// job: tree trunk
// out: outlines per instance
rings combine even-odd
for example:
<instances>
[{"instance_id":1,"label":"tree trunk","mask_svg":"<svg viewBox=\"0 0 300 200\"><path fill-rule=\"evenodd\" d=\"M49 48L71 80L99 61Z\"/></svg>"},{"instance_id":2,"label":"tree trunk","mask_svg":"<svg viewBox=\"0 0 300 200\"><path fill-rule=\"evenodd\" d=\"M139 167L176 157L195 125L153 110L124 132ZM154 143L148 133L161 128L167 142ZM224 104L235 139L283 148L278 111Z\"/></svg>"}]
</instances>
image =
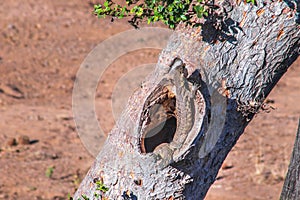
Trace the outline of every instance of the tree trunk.
<instances>
[{"instance_id":1,"label":"tree trunk","mask_svg":"<svg viewBox=\"0 0 300 200\"><path fill-rule=\"evenodd\" d=\"M299 199L300 195L300 179L299 175L300 167L300 120L299 118L298 128L298 132L297 130L295 142L291 159L288 169L288 170L284 183L280 198L280 200L294 200Z\"/></svg>"},{"instance_id":2,"label":"tree trunk","mask_svg":"<svg viewBox=\"0 0 300 200\"><path fill-rule=\"evenodd\" d=\"M209 188L214 182L222 163L254 115L263 104L264 99L293 62L299 55L300 34L299 23L299 1L290 1L284 2L258 2L257 6L241 2L225 1L220 6L228 13L222 14L212 13L208 19L198 28L186 27L180 24L170 38L167 47L162 51L155 70L131 97L125 110L108 137L106 142L91 168L74 196L76 200L85 196L91 199L101 196L111 199L203 199ZM99 188L99 181L110 189L106 191Z\"/></svg>"}]
</instances>

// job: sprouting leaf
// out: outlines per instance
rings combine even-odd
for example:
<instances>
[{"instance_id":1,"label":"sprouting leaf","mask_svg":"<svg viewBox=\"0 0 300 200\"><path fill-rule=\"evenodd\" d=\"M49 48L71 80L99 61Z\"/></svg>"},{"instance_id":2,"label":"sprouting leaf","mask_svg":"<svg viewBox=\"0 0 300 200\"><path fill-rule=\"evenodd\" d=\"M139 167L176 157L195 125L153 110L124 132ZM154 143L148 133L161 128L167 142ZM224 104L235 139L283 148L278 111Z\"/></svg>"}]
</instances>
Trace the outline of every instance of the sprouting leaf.
<instances>
[{"instance_id":1,"label":"sprouting leaf","mask_svg":"<svg viewBox=\"0 0 300 200\"><path fill-rule=\"evenodd\" d=\"M85 200L89 200L89 199L86 195L82 194L81 197Z\"/></svg>"},{"instance_id":2,"label":"sprouting leaf","mask_svg":"<svg viewBox=\"0 0 300 200\"><path fill-rule=\"evenodd\" d=\"M197 5L193 7L194 11L195 11L198 18L202 18L202 16L203 16L205 12L205 8L204 7L200 5Z\"/></svg>"},{"instance_id":3,"label":"sprouting leaf","mask_svg":"<svg viewBox=\"0 0 300 200\"><path fill-rule=\"evenodd\" d=\"M106 187L102 181L97 181L96 183L97 187L96 190L98 190L104 193L108 191L109 189L107 186Z\"/></svg>"},{"instance_id":4,"label":"sprouting leaf","mask_svg":"<svg viewBox=\"0 0 300 200\"><path fill-rule=\"evenodd\" d=\"M53 174L54 170L55 167L53 166L49 166L46 170L45 175L47 176L45 177L51 178Z\"/></svg>"},{"instance_id":5,"label":"sprouting leaf","mask_svg":"<svg viewBox=\"0 0 300 200\"><path fill-rule=\"evenodd\" d=\"M187 20L187 17L185 15L181 15L180 18L185 21Z\"/></svg>"},{"instance_id":6,"label":"sprouting leaf","mask_svg":"<svg viewBox=\"0 0 300 200\"><path fill-rule=\"evenodd\" d=\"M159 5L157 8L158 12L162 12L164 8L162 5Z\"/></svg>"}]
</instances>

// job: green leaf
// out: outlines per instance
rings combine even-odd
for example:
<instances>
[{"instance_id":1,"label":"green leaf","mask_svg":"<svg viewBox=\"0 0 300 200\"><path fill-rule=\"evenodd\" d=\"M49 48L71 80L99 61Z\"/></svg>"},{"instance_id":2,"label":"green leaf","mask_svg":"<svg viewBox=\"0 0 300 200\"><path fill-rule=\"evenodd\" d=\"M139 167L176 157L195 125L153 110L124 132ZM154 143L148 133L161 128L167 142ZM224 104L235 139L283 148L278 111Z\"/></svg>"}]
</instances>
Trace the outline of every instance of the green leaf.
<instances>
[{"instance_id":1,"label":"green leaf","mask_svg":"<svg viewBox=\"0 0 300 200\"><path fill-rule=\"evenodd\" d=\"M89 199L86 195L82 194L81 197L85 200L89 200Z\"/></svg>"},{"instance_id":2,"label":"green leaf","mask_svg":"<svg viewBox=\"0 0 300 200\"><path fill-rule=\"evenodd\" d=\"M162 5L159 5L157 8L158 12L162 12L164 8Z\"/></svg>"},{"instance_id":3,"label":"green leaf","mask_svg":"<svg viewBox=\"0 0 300 200\"><path fill-rule=\"evenodd\" d=\"M136 10L136 14L139 18L143 13L143 8L139 7L138 8L137 12Z\"/></svg>"},{"instance_id":4,"label":"green leaf","mask_svg":"<svg viewBox=\"0 0 300 200\"><path fill-rule=\"evenodd\" d=\"M246 0L247 3L251 3L255 4L255 0Z\"/></svg>"},{"instance_id":5,"label":"green leaf","mask_svg":"<svg viewBox=\"0 0 300 200\"><path fill-rule=\"evenodd\" d=\"M205 10L205 8L204 7L200 5L197 5L193 7L194 11L195 11L198 18L202 18L204 14Z\"/></svg>"},{"instance_id":6,"label":"green leaf","mask_svg":"<svg viewBox=\"0 0 300 200\"><path fill-rule=\"evenodd\" d=\"M106 7L109 7L109 2L107 1L105 1L103 5Z\"/></svg>"},{"instance_id":7,"label":"green leaf","mask_svg":"<svg viewBox=\"0 0 300 200\"><path fill-rule=\"evenodd\" d=\"M96 183L97 187L96 190L102 191L104 193L108 191L110 189L108 187L104 185L105 184L100 181L97 181Z\"/></svg>"},{"instance_id":8,"label":"green leaf","mask_svg":"<svg viewBox=\"0 0 300 200\"><path fill-rule=\"evenodd\" d=\"M180 18L185 21L187 20L187 17L185 15L181 15Z\"/></svg>"},{"instance_id":9,"label":"green leaf","mask_svg":"<svg viewBox=\"0 0 300 200\"><path fill-rule=\"evenodd\" d=\"M94 5L94 10L96 10L102 8L102 7L99 3L98 5Z\"/></svg>"},{"instance_id":10,"label":"green leaf","mask_svg":"<svg viewBox=\"0 0 300 200\"><path fill-rule=\"evenodd\" d=\"M46 169L45 174L47 178L51 178L54 172L55 167L54 166L50 166Z\"/></svg>"}]
</instances>

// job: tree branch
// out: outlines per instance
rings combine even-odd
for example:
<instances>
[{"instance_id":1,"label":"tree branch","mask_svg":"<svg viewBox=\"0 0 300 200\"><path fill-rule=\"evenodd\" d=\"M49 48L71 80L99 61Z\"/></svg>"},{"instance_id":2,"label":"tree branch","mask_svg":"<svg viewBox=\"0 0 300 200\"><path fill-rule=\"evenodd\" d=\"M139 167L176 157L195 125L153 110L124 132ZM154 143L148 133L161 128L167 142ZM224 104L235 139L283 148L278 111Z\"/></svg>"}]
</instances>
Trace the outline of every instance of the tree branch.
<instances>
[{"instance_id":1,"label":"tree branch","mask_svg":"<svg viewBox=\"0 0 300 200\"><path fill-rule=\"evenodd\" d=\"M170 38L167 46L161 54L155 70L143 84L141 88L132 95L125 110L117 123L109 135L103 149L99 154L93 165L74 196L76 200L84 194L91 199L97 191L95 181L101 179L105 185L109 187L109 191L99 194L114 199L124 198L131 199L168 199L172 197L182 199L203 199L211 185L215 181L218 171L227 155L262 104L265 98L288 68L299 55L300 37L300 30L297 22L297 10L284 2L270 2L262 7L242 3L238 6L231 2L233 9L219 22L210 18L199 28L193 28L180 25ZM194 73L200 77L196 82L201 84L193 100L195 107L195 112L177 110L181 107L171 108L172 101L178 104L179 100L178 84L174 83L175 78L171 75L174 58L180 58L185 65L186 79L182 82L191 86ZM186 124L182 124L182 117L189 113L193 116L193 128L185 133L187 138L180 145L189 147L184 150L179 146L180 155L179 159L162 169L158 166L160 158L155 153L155 148L164 143L168 145L175 143L179 133ZM174 127L178 124L175 132L158 131L155 138L150 139L150 143L144 142L155 126L154 122L158 115L150 114L156 110L160 110L160 106L166 106L171 112L172 117L167 115L166 120L157 123L165 123L164 127ZM149 147L154 142L155 146ZM192 88L187 86L187 90Z\"/></svg>"}]
</instances>

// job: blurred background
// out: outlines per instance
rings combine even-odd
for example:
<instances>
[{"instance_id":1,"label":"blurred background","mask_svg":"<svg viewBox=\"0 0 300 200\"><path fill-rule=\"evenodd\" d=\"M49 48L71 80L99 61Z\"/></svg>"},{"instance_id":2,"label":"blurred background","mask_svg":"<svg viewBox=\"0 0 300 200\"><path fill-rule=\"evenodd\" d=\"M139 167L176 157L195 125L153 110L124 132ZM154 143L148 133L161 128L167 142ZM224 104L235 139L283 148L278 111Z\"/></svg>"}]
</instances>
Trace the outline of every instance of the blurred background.
<instances>
[{"instance_id":1,"label":"blurred background","mask_svg":"<svg viewBox=\"0 0 300 200\"><path fill-rule=\"evenodd\" d=\"M72 112L72 91L76 73L84 59L93 48L102 41L118 33L133 28L124 20L116 20L112 23L110 18L104 19L98 19L92 14L94 1L24 0L11 0L2 2L0 6L0 199L46 200L66 199L73 194L90 167L94 159L83 146L77 134ZM269 106L274 107L268 112L260 112L249 125L244 133L225 161L214 184L207 195L206 200L236 199L278 199L287 169L295 137L300 111L300 60L298 59L279 82L267 99ZM98 120L107 135L114 124L111 106L113 89L121 77L136 66L156 62L159 54L159 50L146 49L128 53L117 60L106 70L99 83L96 98L96 108Z\"/></svg>"}]
</instances>

